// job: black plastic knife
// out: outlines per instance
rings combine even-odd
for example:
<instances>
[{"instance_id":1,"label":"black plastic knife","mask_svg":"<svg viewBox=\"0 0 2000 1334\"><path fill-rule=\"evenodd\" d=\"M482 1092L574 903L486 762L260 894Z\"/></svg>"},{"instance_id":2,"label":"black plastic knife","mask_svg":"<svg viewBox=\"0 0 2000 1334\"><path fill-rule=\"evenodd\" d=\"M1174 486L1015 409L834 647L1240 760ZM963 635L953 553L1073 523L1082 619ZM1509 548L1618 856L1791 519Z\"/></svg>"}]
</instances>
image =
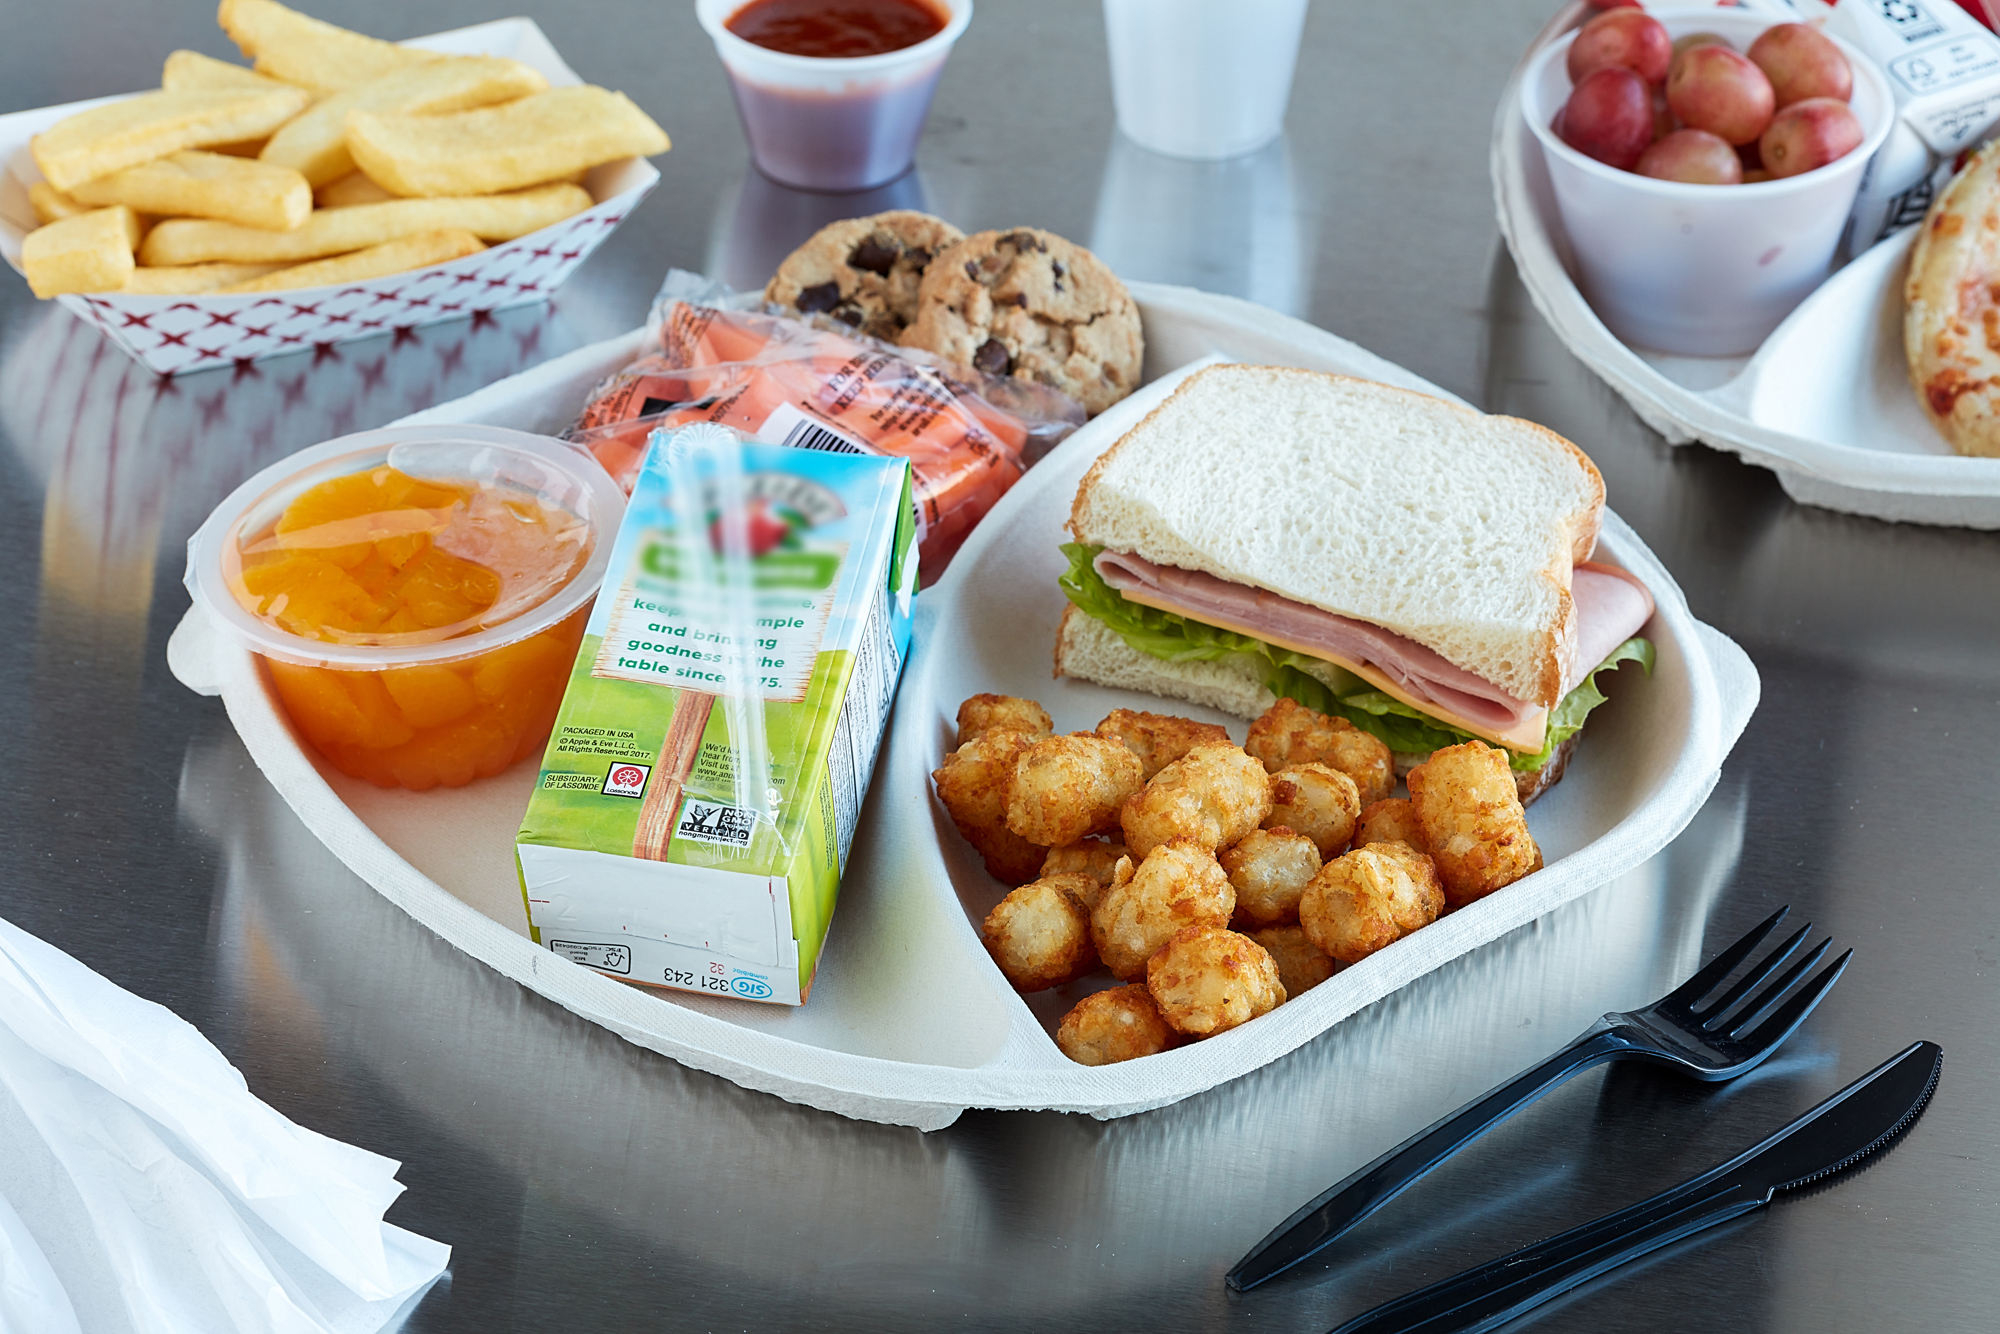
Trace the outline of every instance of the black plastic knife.
<instances>
[{"instance_id":1,"label":"black plastic knife","mask_svg":"<svg viewBox=\"0 0 2000 1334\"><path fill-rule=\"evenodd\" d=\"M1379 1306L1338 1327L1332 1334L1439 1334L1492 1329L1613 1268L1686 1236L1761 1207L1778 1191L1802 1186L1852 1165L1889 1141L1919 1115L1936 1085L1941 1068L1942 1051L1935 1043L1919 1042L1823 1102L1752 1149L1692 1179L1640 1203Z\"/></svg>"}]
</instances>

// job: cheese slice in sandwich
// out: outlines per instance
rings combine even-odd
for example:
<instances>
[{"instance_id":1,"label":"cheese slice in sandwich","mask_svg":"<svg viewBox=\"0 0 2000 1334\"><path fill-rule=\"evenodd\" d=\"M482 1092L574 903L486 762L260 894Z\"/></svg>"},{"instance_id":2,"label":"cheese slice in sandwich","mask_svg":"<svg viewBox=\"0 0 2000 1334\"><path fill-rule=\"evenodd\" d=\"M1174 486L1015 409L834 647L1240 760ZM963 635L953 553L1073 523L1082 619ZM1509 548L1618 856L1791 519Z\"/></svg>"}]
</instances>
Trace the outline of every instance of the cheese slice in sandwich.
<instances>
[{"instance_id":1,"label":"cheese slice in sandwich","mask_svg":"<svg viewBox=\"0 0 2000 1334\"><path fill-rule=\"evenodd\" d=\"M1582 451L1545 428L1363 380L1283 368L1221 365L1197 373L1098 460L1081 484L1071 515L1070 569L1061 582L1074 605L1058 642L1057 673L1178 696L1253 718L1281 694L1353 722L1409 757L1472 737L1506 748L1517 771L1540 771L1601 698L1588 678L1624 659L1651 660L1651 646L1634 638L1653 611L1650 593L1622 569L1588 563L1603 519L1603 479Z\"/></svg>"}]
</instances>

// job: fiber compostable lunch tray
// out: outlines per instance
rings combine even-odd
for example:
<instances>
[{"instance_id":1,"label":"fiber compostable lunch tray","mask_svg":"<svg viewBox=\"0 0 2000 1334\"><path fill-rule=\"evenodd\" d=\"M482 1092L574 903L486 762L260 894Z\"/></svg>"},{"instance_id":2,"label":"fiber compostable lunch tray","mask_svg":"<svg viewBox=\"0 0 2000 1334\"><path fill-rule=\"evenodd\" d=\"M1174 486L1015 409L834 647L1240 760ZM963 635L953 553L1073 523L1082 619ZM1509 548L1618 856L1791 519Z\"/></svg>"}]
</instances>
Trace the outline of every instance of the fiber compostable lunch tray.
<instances>
[{"instance_id":1,"label":"fiber compostable lunch tray","mask_svg":"<svg viewBox=\"0 0 2000 1334\"><path fill-rule=\"evenodd\" d=\"M191 610L169 643L171 670L192 689L221 696L249 752L304 823L362 879L448 941L524 985L637 1044L750 1088L855 1118L935 1130L970 1108L1067 1110L1114 1118L1170 1104L1265 1065L1420 975L1636 868L1678 835L1704 803L1759 697L1756 670L1735 643L1692 617L1674 580L1616 515L1607 515L1599 556L1641 574L1656 596L1654 676L1623 671L1580 742L1566 778L1530 810L1530 823L1549 860L1546 869L1411 935L1262 1018L1219 1037L1118 1066L1083 1068L1060 1055L1049 1032L1068 999L1013 994L979 942L978 921L1002 894L931 797L929 775L948 747L958 701L983 690L1038 698L1063 730L1090 727L1112 707L1167 709L1224 722L1222 715L1050 676L1064 522L1080 475L1166 388L1161 384L1104 413L1033 467L975 531L940 582L919 596L915 638L811 999L800 1009L634 988L574 964L530 943L512 864L514 834L538 771L533 761L466 788L418 793L377 789L326 768L291 732L255 659ZM1145 323L1148 381L1207 355L1341 372L1441 395L1434 386L1320 329L1242 301L1173 287L1131 284ZM552 434L567 426L595 382L632 359L646 340L640 331L579 350L405 422L478 422Z\"/></svg>"}]
</instances>

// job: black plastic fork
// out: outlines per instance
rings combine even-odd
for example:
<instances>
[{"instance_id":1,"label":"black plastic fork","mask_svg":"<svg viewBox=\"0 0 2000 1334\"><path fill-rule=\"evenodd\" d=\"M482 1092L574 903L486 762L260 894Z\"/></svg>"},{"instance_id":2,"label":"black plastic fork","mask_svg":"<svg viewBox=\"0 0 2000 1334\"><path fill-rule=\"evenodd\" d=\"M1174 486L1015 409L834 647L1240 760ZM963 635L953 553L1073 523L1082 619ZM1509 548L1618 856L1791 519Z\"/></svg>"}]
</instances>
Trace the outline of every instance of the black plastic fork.
<instances>
[{"instance_id":1,"label":"black plastic fork","mask_svg":"<svg viewBox=\"0 0 2000 1334\"><path fill-rule=\"evenodd\" d=\"M1620 1059L1647 1059L1703 1081L1727 1081L1756 1067L1792 1034L1837 980L1854 952L1844 952L1786 1000L1784 995L1828 952L1831 940L1821 942L1769 986L1761 985L1800 948L1812 926L1808 922L1712 1001L1702 1004L1788 915L1785 906L1733 944L1681 986L1643 1010L1609 1013L1562 1051L1434 1124L1321 1194L1261 1241L1225 1277L1230 1288L1244 1292L1308 1259L1388 1202L1473 1138L1550 1089L1593 1067Z\"/></svg>"}]
</instances>

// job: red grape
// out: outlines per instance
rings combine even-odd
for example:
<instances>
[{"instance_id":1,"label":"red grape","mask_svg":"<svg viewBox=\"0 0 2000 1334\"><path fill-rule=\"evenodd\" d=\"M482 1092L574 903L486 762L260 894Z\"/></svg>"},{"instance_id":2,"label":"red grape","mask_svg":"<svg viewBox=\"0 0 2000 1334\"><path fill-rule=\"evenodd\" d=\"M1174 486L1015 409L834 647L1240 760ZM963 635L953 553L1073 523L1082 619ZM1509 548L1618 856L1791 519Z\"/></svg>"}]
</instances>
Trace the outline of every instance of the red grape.
<instances>
[{"instance_id":1,"label":"red grape","mask_svg":"<svg viewBox=\"0 0 2000 1334\"><path fill-rule=\"evenodd\" d=\"M1696 46L1711 45L1730 46L1727 40L1718 34L1711 32L1696 32L1683 35L1672 42L1669 77L1671 77L1671 64L1677 63L1683 52Z\"/></svg>"},{"instance_id":2,"label":"red grape","mask_svg":"<svg viewBox=\"0 0 2000 1334\"><path fill-rule=\"evenodd\" d=\"M1697 129L1680 129L1661 138L1644 151L1634 168L1638 174L1658 179L1697 184L1730 185L1741 183L1743 171L1735 150L1718 136Z\"/></svg>"},{"instance_id":3,"label":"red grape","mask_svg":"<svg viewBox=\"0 0 2000 1334\"><path fill-rule=\"evenodd\" d=\"M1653 134L1656 141L1680 128L1667 105L1664 89L1656 86L1649 89L1649 96L1652 108L1654 125Z\"/></svg>"},{"instance_id":4,"label":"red grape","mask_svg":"<svg viewBox=\"0 0 2000 1334\"><path fill-rule=\"evenodd\" d=\"M1777 108L1810 98L1827 97L1846 102L1851 96L1854 78L1848 60L1834 43L1814 28L1798 23L1777 25L1764 31L1749 48L1748 57L1763 70L1773 87Z\"/></svg>"},{"instance_id":5,"label":"red grape","mask_svg":"<svg viewBox=\"0 0 2000 1334\"><path fill-rule=\"evenodd\" d=\"M1776 178L1792 176L1824 166L1846 155L1861 144L1866 134L1846 103L1833 97L1808 98L1779 109L1758 143L1764 167Z\"/></svg>"},{"instance_id":6,"label":"red grape","mask_svg":"<svg viewBox=\"0 0 2000 1334\"><path fill-rule=\"evenodd\" d=\"M1630 169L1653 140L1653 113L1647 85L1637 73L1621 65L1595 69L1576 85L1555 122L1556 133L1565 143L1594 159L1622 169Z\"/></svg>"},{"instance_id":7,"label":"red grape","mask_svg":"<svg viewBox=\"0 0 2000 1334\"><path fill-rule=\"evenodd\" d=\"M1769 80L1757 66L1741 54L1722 46L1697 46L1684 51L1667 81L1667 98L1672 112L1685 125L1712 132L1732 144L1742 144L1758 138L1771 120L1776 100Z\"/></svg>"},{"instance_id":8,"label":"red grape","mask_svg":"<svg viewBox=\"0 0 2000 1334\"><path fill-rule=\"evenodd\" d=\"M1663 25L1640 9L1621 8L1600 14L1582 26L1567 53L1567 69L1573 85L1593 70L1608 66L1623 66L1634 70L1649 83L1659 83L1666 78L1673 45Z\"/></svg>"}]
</instances>

